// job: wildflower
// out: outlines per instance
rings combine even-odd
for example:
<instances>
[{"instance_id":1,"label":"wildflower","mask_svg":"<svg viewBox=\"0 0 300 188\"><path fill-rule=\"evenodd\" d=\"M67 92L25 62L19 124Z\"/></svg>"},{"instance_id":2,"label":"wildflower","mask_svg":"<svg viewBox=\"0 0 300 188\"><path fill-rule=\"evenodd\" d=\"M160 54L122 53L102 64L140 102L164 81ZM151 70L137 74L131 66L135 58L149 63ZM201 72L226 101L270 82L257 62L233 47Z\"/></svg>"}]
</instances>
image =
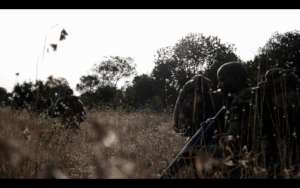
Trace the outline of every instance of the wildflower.
<instances>
[{"instance_id":1,"label":"wildflower","mask_svg":"<svg viewBox=\"0 0 300 188\"><path fill-rule=\"evenodd\" d=\"M26 141L30 141L31 139L31 135L29 129L27 127L23 130L23 134L26 140Z\"/></svg>"},{"instance_id":2,"label":"wildflower","mask_svg":"<svg viewBox=\"0 0 300 188\"><path fill-rule=\"evenodd\" d=\"M65 40L65 39L68 34L65 29L62 29L60 36L60 40L59 38L60 41Z\"/></svg>"},{"instance_id":3,"label":"wildflower","mask_svg":"<svg viewBox=\"0 0 300 188\"><path fill-rule=\"evenodd\" d=\"M242 148L242 149L243 152L247 152L248 150L247 146L245 144Z\"/></svg>"},{"instance_id":4,"label":"wildflower","mask_svg":"<svg viewBox=\"0 0 300 188\"><path fill-rule=\"evenodd\" d=\"M51 48L52 46L53 51L56 51L57 47L57 44L50 44Z\"/></svg>"},{"instance_id":5,"label":"wildflower","mask_svg":"<svg viewBox=\"0 0 300 188\"><path fill-rule=\"evenodd\" d=\"M233 136L232 135L228 135L227 138L228 141L232 141L233 140Z\"/></svg>"},{"instance_id":6,"label":"wildflower","mask_svg":"<svg viewBox=\"0 0 300 188\"><path fill-rule=\"evenodd\" d=\"M110 147L117 142L117 137L115 133L111 131L109 131L107 135L103 140L103 145L106 147Z\"/></svg>"}]
</instances>

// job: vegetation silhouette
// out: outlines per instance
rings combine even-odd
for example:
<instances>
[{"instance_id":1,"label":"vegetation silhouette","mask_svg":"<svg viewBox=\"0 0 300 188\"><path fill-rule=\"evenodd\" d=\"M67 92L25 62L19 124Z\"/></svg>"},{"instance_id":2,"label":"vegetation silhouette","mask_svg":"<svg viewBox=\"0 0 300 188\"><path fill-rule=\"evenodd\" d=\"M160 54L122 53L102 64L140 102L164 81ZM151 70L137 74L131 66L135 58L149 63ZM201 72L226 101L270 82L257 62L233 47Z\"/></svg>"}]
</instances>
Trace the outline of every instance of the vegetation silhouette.
<instances>
[{"instance_id":1,"label":"vegetation silhouette","mask_svg":"<svg viewBox=\"0 0 300 188\"><path fill-rule=\"evenodd\" d=\"M299 149L300 143L299 138L300 130L297 119L300 114L299 80L300 44L300 31L292 31L281 34L276 32L260 50L253 60L244 62L236 55L234 45L223 43L217 36L206 36L200 33L191 33L180 39L172 46L164 47L157 50L154 62L155 66L150 74L138 74L132 57L111 56L91 67L91 73L80 77L80 82L75 86L80 95L75 97L74 92L65 78L48 77L46 81L38 80L34 83L30 82L17 83L10 93L4 88L0 87L0 101L1 109L9 109L14 116L29 114L32 120L36 117L51 122L58 118L65 127L81 127L80 124L99 126L103 125L90 120L88 116L94 112L99 112L107 113L111 110L124 113L140 113L145 116L148 110L155 114L168 114L169 118L174 112L174 119L170 120L176 131L184 136L181 141L186 138L190 137L198 130L200 123L211 117L225 104L227 111L219 117L222 118L215 124L219 127L208 134L211 139L215 140L212 147L206 146L194 153L192 159L194 176L202 178L254 178L258 177L273 178L290 178L299 177ZM115 136L108 131L109 139L103 141L102 149L113 143ZM100 165L100 159L94 162L103 176L110 177L107 173L102 173L106 166ZM5 150L13 144L0 138L1 145ZM226 68L229 62L236 62L228 65L242 65L243 69ZM30 140L28 129L24 128L21 132L25 139ZM68 34L66 30L62 30L59 40L64 40ZM166 136L171 140L176 135L165 131ZM127 84L120 88L120 82L130 80ZM152 133L160 129L151 124L155 129L150 127ZM145 119L144 124L150 123L154 118ZM96 158L101 159L106 157L98 153ZM57 50L57 44L51 44L54 51ZM172 156L169 152L166 161L170 161ZM28 127L30 123L17 123ZM8 113L4 111L2 116L6 117ZM158 155L163 155L163 151L159 150ZM9 176L15 176L11 170ZM151 114L155 118L159 120L158 116ZM180 147L176 145L178 152Z\"/></svg>"}]
</instances>

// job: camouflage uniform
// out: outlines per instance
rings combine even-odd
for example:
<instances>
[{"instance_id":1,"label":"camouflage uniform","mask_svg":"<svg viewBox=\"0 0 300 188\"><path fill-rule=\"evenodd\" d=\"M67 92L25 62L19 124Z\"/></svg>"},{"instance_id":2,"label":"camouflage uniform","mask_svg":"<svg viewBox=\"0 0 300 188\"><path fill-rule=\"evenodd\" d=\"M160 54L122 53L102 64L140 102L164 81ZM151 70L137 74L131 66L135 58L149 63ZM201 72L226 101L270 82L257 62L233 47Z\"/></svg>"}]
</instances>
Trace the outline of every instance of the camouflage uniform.
<instances>
[{"instance_id":1,"label":"camouflage uniform","mask_svg":"<svg viewBox=\"0 0 300 188\"><path fill-rule=\"evenodd\" d=\"M225 126L227 129L228 134L232 135L234 139L234 147L235 155L239 157L245 148L250 152L258 154L256 159L259 166L267 169L268 177L278 177L282 176L283 169L291 168L295 164L299 163L299 140L300 128L297 124L297 118L300 114L300 101L298 89L300 85L300 81L296 74L283 69L275 69L268 70L265 76L265 81L261 83L256 87L244 89L237 95L233 98L228 115L228 120Z\"/></svg>"},{"instance_id":2,"label":"camouflage uniform","mask_svg":"<svg viewBox=\"0 0 300 188\"><path fill-rule=\"evenodd\" d=\"M176 103L173 116L174 120L174 128L177 133L181 133L185 136L189 137L193 135L200 127L200 123L204 121L208 118L213 116L218 109L218 105L215 101L213 97L211 86L211 81L207 78L202 75L197 75L187 82L180 91Z\"/></svg>"},{"instance_id":3,"label":"camouflage uniform","mask_svg":"<svg viewBox=\"0 0 300 188\"><path fill-rule=\"evenodd\" d=\"M229 134L240 134L241 128L238 121L243 119L247 116L244 112L249 109L248 105L252 99L252 95L253 93L252 89L247 87L247 74L246 70L241 63L235 62L229 62L224 64L219 68L217 72L218 82L218 86L221 90L222 96L222 103L226 106L227 110L224 117L224 126L223 130Z\"/></svg>"},{"instance_id":4,"label":"camouflage uniform","mask_svg":"<svg viewBox=\"0 0 300 188\"><path fill-rule=\"evenodd\" d=\"M180 91L179 95L177 99L174 111L174 125L176 132L182 133L186 136L192 136L199 127L200 123L211 117L224 105L227 107L229 107L235 94L241 90L246 87L246 71L242 64L237 62L229 62L222 65L219 69L217 73L219 84L220 89L221 87L222 92L212 91L212 84L210 80L202 75L198 75L194 77L186 83ZM217 129L222 132L224 122L218 123Z\"/></svg>"},{"instance_id":5,"label":"camouflage uniform","mask_svg":"<svg viewBox=\"0 0 300 188\"><path fill-rule=\"evenodd\" d=\"M245 110L249 109L248 103L252 103L248 100L252 100L252 90L247 87L247 74L246 70L241 63L235 62L229 62L224 64L218 69L217 74L218 82L218 86L221 90L222 96L222 103L226 106L227 110L225 114L224 119L223 131L229 134L236 134L236 135L240 134L241 127L237 122L245 117L246 117Z\"/></svg>"},{"instance_id":6,"label":"camouflage uniform","mask_svg":"<svg viewBox=\"0 0 300 188\"><path fill-rule=\"evenodd\" d=\"M227 133L236 137L242 140L240 143L242 145L248 143L250 143L251 137L249 134L249 132L251 128L251 123L255 123L253 118L252 118L255 111L256 106L255 105L255 96L257 91L253 88L247 88L245 89L244 89L238 93L233 95L233 98L231 103L226 112L225 119L225 130L227 130Z\"/></svg>"},{"instance_id":7,"label":"camouflage uniform","mask_svg":"<svg viewBox=\"0 0 300 188\"><path fill-rule=\"evenodd\" d=\"M218 87L220 88L223 95L222 100L223 105L225 105L227 110L224 115L223 123L222 127L223 127L221 136L219 138L218 147L223 148L223 151L220 158L224 159L229 158L234 164L238 164L241 154L245 151L250 150L255 146L248 143L253 143L253 141L256 141L256 135L255 129L252 125L255 121L256 117L252 115L255 113L255 102L256 98L257 88L252 88L248 86L247 72L243 64L236 62L229 62L224 64L219 68L217 72L218 82ZM241 178L241 168L235 165L231 167L229 166L224 175L229 178Z\"/></svg>"},{"instance_id":8,"label":"camouflage uniform","mask_svg":"<svg viewBox=\"0 0 300 188\"><path fill-rule=\"evenodd\" d=\"M266 164L272 176L276 176L284 170L282 169L287 169L300 162L299 148L300 140L299 142L300 127L297 120L300 115L300 100L299 96L300 80L296 74L287 70L279 68L275 68L268 71L265 76L265 81L262 85L261 93L263 106L262 117L262 124L263 122L262 132L264 140L264 147L266 158Z\"/></svg>"},{"instance_id":9,"label":"camouflage uniform","mask_svg":"<svg viewBox=\"0 0 300 188\"><path fill-rule=\"evenodd\" d=\"M67 95L67 96L58 101L56 108L62 118L62 121L66 128L79 128L81 122L83 122L86 118L86 112L84 108L82 103L78 97L71 95Z\"/></svg>"},{"instance_id":10,"label":"camouflage uniform","mask_svg":"<svg viewBox=\"0 0 300 188\"><path fill-rule=\"evenodd\" d=\"M174 120L174 128L177 133L183 134L183 136L190 137L194 135L196 131L200 128L200 124L209 118L214 116L221 107L221 96L219 92L213 92L211 86L211 81L207 78L202 75L195 75L192 79L185 83L178 96L175 107L173 116ZM180 167L176 168L176 173L172 174L175 178L178 172L181 176L185 175L184 177L188 176L190 178L197 177L197 172L195 164L197 163L195 156L198 156L198 152L204 148L207 149L214 141L213 136L216 130L220 129L219 128L218 120L211 128L206 130L204 135L200 139L204 141L192 147L189 152L185 154L185 156Z\"/></svg>"},{"instance_id":11,"label":"camouflage uniform","mask_svg":"<svg viewBox=\"0 0 300 188\"><path fill-rule=\"evenodd\" d=\"M251 163L266 168L270 177L278 176L278 172L293 167L300 162L300 127L297 120L300 115L300 98L299 94L300 80L296 74L290 71L278 68L269 70L265 76L265 80L257 85L257 87L248 87L246 72L241 64L234 62L223 64L219 69L217 74L221 92L211 92L211 81L201 75L195 77L184 85L177 99L174 114L175 130L182 133L186 136L191 136L198 129L201 122L214 115L217 110L223 105L227 106L227 111L223 117L223 121L216 127L227 137L232 138L229 144L232 150L235 162L241 159L242 155L252 153L257 154ZM241 171L239 169L228 175L231 177L239 177ZM298 167L294 169L298 171ZM251 175L255 176L255 172Z\"/></svg>"}]
</instances>

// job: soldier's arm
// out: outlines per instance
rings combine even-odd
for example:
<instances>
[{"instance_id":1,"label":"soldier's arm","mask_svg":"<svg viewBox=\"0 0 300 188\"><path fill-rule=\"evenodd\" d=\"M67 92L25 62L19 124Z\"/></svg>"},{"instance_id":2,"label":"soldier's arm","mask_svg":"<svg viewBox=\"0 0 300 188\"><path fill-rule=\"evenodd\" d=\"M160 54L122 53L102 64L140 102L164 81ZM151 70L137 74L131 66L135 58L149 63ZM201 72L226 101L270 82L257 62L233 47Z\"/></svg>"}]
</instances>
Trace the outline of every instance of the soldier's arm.
<instances>
[{"instance_id":1,"label":"soldier's arm","mask_svg":"<svg viewBox=\"0 0 300 188\"><path fill-rule=\"evenodd\" d=\"M181 103L183 99L182 93L182 89L181 89L177 98L174 110L173 115L174 128L177 133L180 132L179 119L179 110L181 107Z\"/></svg>"},{"instance_id":2,"label":"soldier's arm","mask_svg":"<svg viewBox=\"0 0 300 188\"><path fill-rule=\"evenodd\" d=\"M180 91L177 99L173 115L174 127L174 128L177 133L181 133L181 129L184 128L186 129L188 127L184 127L181 125L180 118L181 120L180 116L183 116L183 118L187 118L186 115L181 113L183 111L181 111L183 107L183 103L189 93L194 92L195 86L195 85L200 78L199 76L195 76L184 84L184 85ZM185 130L184 132L186 132Z\"/></svg>"},{"instance_id":3,"label":"soldier's arm","mask_svg":"<svg viewBox=\"0 0 300 188\"><path fill-rule=\"evenodd\" d=\"M187 92L187 91L190 87L191 89L192 83L193 80L189 80L191 81L186 82L180 91L177 98L174 110L173 117L174 127L176 132L180 132L180 130L181 126L179 121L180 111L182 109L182 105L183 101L186 96Z\"/></svg>"}]
</instances>

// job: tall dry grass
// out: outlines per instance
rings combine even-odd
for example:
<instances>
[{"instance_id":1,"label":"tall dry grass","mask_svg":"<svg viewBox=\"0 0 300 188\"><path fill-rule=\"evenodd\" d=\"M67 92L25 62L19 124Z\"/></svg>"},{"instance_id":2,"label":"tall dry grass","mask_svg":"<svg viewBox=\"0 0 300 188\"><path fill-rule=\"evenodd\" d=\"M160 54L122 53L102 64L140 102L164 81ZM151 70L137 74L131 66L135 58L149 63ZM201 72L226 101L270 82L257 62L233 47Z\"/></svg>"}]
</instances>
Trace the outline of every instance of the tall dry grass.
<instances>
[{"instance_id":1,"label":"tall dry grass","mask_svg":"<svg viewBox=\"0 0 300 188\"><path fill-rule=\"evenodd\" d=\"M115 111L95 112L88 113L87 121L81 124L81 130L66 129L56 120L38 117L25 111L13 111L9 109L0 109L0 177L3 178L158 178L168 163L180 149L184 143L184 139L173 132L170 115L147 112L128 113Z\"/></svg>"}]
</instances>

